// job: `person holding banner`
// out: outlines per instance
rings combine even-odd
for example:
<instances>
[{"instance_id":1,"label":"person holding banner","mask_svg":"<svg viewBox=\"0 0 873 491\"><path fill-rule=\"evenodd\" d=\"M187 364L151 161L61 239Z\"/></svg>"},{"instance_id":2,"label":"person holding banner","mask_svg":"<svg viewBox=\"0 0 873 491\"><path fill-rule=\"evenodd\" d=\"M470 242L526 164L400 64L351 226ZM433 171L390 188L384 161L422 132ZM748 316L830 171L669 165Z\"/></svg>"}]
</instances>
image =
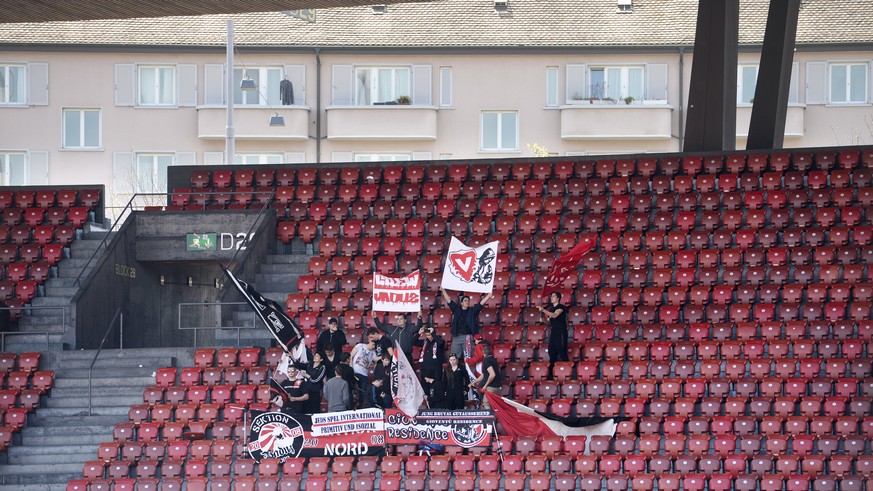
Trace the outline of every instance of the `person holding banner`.
<instances>
[{"instance_id":1,"label":"person holding banner","mask_svg":"<svg viewBox=\"0 0 873 491\"><path fill-rule=\"evenodd\" d=\"M568 340L569 332L567 322L567 308L561 303L562 293L553 290L550 295L550 303L545 308L541 306L536 307L548 321L550 328L550 333L548 345L548 350L550 361L550 371L554 366L555 362L560 361L569 361L568 352Z\"/></svg>"},{"instance_id":2,"label":"person holding banner","mask_svg":"<svg viewBox=\"0 0 873 491\"><path fill-rule=\"evenodd\" d=\"M413 313L417 321L414 324L406 319L406 315L400 312L396 312L392 314L393 323L389 325L388 323L382 321L374 310L371 314L378 329L385 333L389 339L393 341L400 346L409 361L413 359L413 342L422 326L423 325L420 312Z\"/></svg>"},{"instance_id":3,"label":"person holding banner","mask_svg":"<svg viewBox=\"0 0 873 491\"><path fill-rule=\"evenodd\" d=\"M326 368L319 353L315 353L309 365L305 370L301 372L308 394L308 398L305 405L305 413L310 414L315 414L320 412L321 394L326 374Z\"/></svg>"},{"instance_id":4,"label":"person holding banner","mask_svg":"<svg viewBox=\"0 0 873 491\"><path fill-rule=\"evenodd\" d=\"M476 305L471 305L471 298L467 295L460 295L460 303L453 301L443 287L440 287L440 291L444 299L452 313L451 328L452 339L451 346L451 352L458 354L466 358L470 355L473 349L473 336L480 333L478 316L485 303L493 297L493 292L487 293Z\"/></svg>"}]
</instances>

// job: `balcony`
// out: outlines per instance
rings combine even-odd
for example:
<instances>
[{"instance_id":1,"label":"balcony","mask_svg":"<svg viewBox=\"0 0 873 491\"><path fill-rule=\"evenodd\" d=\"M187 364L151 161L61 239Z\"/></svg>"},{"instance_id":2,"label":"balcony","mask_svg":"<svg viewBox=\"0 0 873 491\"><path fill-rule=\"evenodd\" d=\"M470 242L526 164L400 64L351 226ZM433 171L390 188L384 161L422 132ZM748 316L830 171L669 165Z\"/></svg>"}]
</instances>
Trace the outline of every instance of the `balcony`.
<instances>
[{"instance_id":1,"label":"balcony","mask_svg":"<svg viewBox=\"0 0 873 491\"><path fill-rule=\"evenodd\" d=\"M307 140L309 136L309 106L281 106L271 109L267 107L255 107L235 106L233 114L235 139L240 140ZM202 139L224 139L226 135L226 126L227 122L225 106L198 107L198 136ZM269 122L274 113L284 117L285 126L270 126Z\"/></svg>"},{"instance_id":2,"label":"balcony","mask_svg":"<svg viewBox=\"0 0 873 491\"><path fill-rule=\"evenodd\" d=\"M437 108L432 106L398 105L387 105L385 106L332 106L327 108L327 138L333 140L437 140Z\"/></svg>"},{"instance_id":3,"label":"balcony","mask_svg":"<svg viewBox=\"0 0 873 491\"><path fill-rule=\"evenodd\" d=\"M561 138L565 140L599 140L622 139L671 140L672 128L672 106L665 105L627 104L622 102L601 104L584 103L561 106Z\"/></svg>"},{"instance_id":4,"label":"balcony","mask_svg":"<svg viewBox=\"0 0 873 491\"><path fill-rule=\"evenodd\" d=\"M787 109L785 128L785 138L800 138L804 136L804 118L805 106L799 105L789 105ZM736 123L737 137L744 139L748 137L748 133L752 109L752 105L743 105L737 107Z\"/></svg>"}]
</instances>

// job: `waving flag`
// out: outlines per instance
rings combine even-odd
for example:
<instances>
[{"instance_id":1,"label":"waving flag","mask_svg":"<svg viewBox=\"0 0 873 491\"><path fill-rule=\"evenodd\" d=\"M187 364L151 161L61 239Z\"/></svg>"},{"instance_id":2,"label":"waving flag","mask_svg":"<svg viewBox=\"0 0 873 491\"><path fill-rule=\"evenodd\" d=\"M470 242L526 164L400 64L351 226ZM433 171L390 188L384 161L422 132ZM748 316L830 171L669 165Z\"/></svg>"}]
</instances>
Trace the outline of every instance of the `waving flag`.
<instances>
[{"instance_id":1,"label":"waving flag","mask_svg":"<svg viewBox=\"0 0 873 491\"><path fill-rule=\"evenodd\" d=\"M401 348L395 343L394 355L395 359L390 368L390 377L391 393L395 406L407 416L413 418L418 415L418 411L424 400L424 391L410 363L407 359Z\"/></svg>"},{"instance_id":2,"label":"waving flag","mask_svg":"<svg viewBox=\"0 0 873 491\"><path fill-rule=\"evenodd\" d=\"M446 258L441 284L442 289L467 292L492 293L496 267L498 242L492 242L476 248L470 248L456 238L452 237Z\"/></svg>"},{"instance_id":3,"label":"waving flag","mask_svg":"<svg viewBox=\"0 0 873 491\"><path fill-rule=\"evenodd\" d=\"M589 442L593 435L603 435L614 436L618 422L616 418L580 418L562 417L537 411L511 400L489 392L484 393L505 433L511 437L534 436L538 439L547 436L559 436L565 440L585 436Z\"/></svg>"},{"instance_id":4,"label":"waving flag","mask_svg":"<svg viewBox=\"0 0 873 491\"><path fill-rule=\"evenodd\" d=\"M291 352L303 340L304 334L292 319L288 317L277 302L267 299L245 282L236 278L234 274L222 266L222 268L231 280L233 284L280 345L287 352Z\"/></svg>"},{"instance_id":5,"label":"waving flag","mask_svg":"<svg viewBox=\"0 0 873 491\"><path fill-rule=\"evenodd\" d=\"M587 240L578 244L566 254L555 260L546 277L542 293L542 298L547 299L552 292L559 290L561 285L565 279L575 272L584 255L594 248L594 241Z\"/></svg>"}]
</instances>

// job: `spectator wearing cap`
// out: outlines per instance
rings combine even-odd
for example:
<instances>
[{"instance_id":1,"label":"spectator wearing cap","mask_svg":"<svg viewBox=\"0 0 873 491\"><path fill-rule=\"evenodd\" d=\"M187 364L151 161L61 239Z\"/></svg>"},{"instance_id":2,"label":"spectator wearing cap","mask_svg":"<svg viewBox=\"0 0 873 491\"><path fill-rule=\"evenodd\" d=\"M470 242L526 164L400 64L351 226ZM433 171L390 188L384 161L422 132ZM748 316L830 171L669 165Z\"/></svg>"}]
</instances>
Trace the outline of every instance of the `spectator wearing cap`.
<instances>
[{"instance_id":1,"label":"spectator wearing cap","mask_svg":"<svg viewBox=\"0 0 873 491\"><path fill-rule=\"evenodd\" d=\"M451 328L452 339L451 346L451 351L463 357L468 357L473 350L473 336L480 333L479 322L478 316L485 303L493 297L493 292L488 293L475 305L471 304L471 298L467 295L460 295L460 303L453 301L441 286L440 291L443 297L452 313Z\"/></svg>"},{"instance_id":2,"label":"spectator wearing cap","mask_svg":"<svg viewBox=\"0 0 873 491\"><path fill-rule=\"evenodd\" d=\"M415 323L409 321L404 313L398 312L391 313L392 324L383 321L373 310L372 316L378 329L385 333L389 339L399 346L410 362L412 362L413 350L413 341L418 336L418 332L422 325L422 321L420 313L416 312L414 315L416 319Z\"/></svg>"},{"instance_id":3,"label":"spectator wearing cap","mask_svg":"<svg viewBox=\"0 0 873 491\"><path fill-rule=\"evenodd\" d=\"M422 347L420 358L421 368L420 372L422 383L422 387L427 395L434 379L441 379L443 366L446 360L445 345L445 340L441 337L437 335L433 327L422 327L419 331L419 337L414 341L414 345Z\"/></svg>"},{"instance_id":4,"label":"spectator wearing cap","mask_svg":"<svg viewBox=\"0 0 873 491\"><path fill-rule=\"evenodd\" d=\"M338 320L335 318L328 318L328 328L319 333L316 343L316 352L323 352L325 346L329 344L332 345L336 354L341 353L345 345L348 344L345 334L339 327Z\"/></svg>"}]
</instances>

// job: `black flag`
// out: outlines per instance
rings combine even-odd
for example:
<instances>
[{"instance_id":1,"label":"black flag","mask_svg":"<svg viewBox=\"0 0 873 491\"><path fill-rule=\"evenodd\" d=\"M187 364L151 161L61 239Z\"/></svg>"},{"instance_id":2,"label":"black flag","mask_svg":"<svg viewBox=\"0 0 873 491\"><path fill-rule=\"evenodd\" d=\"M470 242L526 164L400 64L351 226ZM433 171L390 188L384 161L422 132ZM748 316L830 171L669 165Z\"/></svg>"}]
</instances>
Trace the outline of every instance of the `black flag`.
<instances>
[{"instance_id":1,"label":"black flag","mask_svg":"<svg viewBox=\"0 0 873 491\"><path fill-rule=\"evenodd\" d=\"M302 341L304 334L292 319L288 317L277 302L267 299L245 282L240 280L230 271L222 266L223 270L229 277L236 288L245 299L284 350L290 352Z\"/></svg>"}]
</instances>

